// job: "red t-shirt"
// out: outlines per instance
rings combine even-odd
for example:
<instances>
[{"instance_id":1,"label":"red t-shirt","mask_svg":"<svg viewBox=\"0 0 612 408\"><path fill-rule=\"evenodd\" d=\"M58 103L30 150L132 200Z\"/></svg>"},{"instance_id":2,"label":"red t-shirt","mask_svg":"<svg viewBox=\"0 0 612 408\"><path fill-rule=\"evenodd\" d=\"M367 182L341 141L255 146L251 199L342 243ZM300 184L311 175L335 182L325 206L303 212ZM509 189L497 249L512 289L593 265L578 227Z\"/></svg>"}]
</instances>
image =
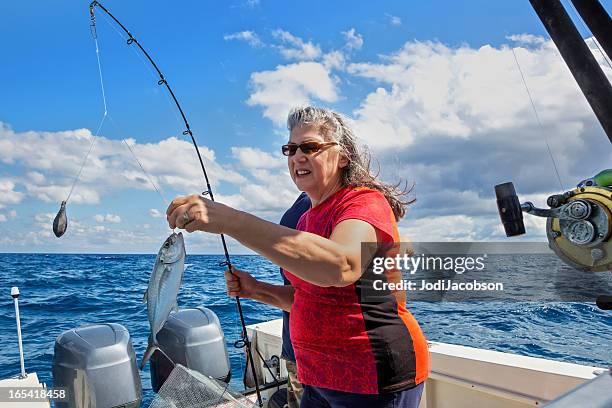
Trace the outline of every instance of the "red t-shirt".
<instances>
[{"instance_id":1,"label":"red t-shirt","mask_svg":"<svg viewBox=\"0 0 612 408\"><path fill-rule=\"evenodd\" d=\"M401 273L389 273L375 276L369 268L358 281L346 287L321 287L308 283L285 270L285 274L295 289L294 302L291 309L290 330L298 368L298 379L304 384L341 391L364 394L375 394L399 391L419 384L427 378L429 369L429 358L426 340L417 322L406 308L404 292L376 292L376 296L370 296L373 280L400 281ZM347 219L363 220L376 228L379 242L389 244L400 241L397 226L392 210L382 194L373 189L345 187L301 216L296 230L305 231L329 238L336 225Z\"/></svg>"}]
</instances>

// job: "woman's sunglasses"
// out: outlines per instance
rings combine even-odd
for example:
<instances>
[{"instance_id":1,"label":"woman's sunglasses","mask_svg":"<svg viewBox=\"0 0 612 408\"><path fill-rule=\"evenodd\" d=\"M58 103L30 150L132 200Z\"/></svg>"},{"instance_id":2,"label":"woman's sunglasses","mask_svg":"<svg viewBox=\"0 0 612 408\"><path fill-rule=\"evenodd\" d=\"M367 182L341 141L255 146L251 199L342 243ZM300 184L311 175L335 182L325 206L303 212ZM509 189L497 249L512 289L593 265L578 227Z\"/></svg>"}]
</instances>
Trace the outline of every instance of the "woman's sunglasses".
<instances>
[{"instance_id":1,"label":"woman's sunglasses","mask_svg":"<svg viewBox=\"0 0 612 408\"><path fill-rule=\"evenodd\" d=\"M290 143L282 146L282 151L283 155L288 156L292 156L296 154L298 147L304 154L308 155L316 153L320 151L324 147L339 144L336 142L327 142L321 143L313 141L309 142L306 142L299 144Z\"/></svg>"}]
</instances>

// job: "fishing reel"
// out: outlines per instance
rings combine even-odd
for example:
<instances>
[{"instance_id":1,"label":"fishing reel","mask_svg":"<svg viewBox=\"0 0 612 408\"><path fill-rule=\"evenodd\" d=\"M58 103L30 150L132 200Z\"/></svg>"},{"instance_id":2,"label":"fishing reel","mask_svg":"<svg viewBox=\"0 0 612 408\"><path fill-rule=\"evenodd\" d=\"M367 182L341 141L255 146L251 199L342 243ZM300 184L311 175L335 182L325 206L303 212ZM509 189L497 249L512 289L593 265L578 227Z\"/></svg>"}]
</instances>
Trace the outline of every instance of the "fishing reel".
<instances>
[{"instance_id":1,"label":"fishing reel","mask_svg":"<svg viewBox=\"0 0 612 408\"><path fill-rule=\"evenodd\" d=\"M580 182L576 188L567 192L550 196L547 201L548 209L538 208L531 202L520 203L512 182L495 185L499 214L508 237L525 234L522 212L535 216L547 218L546 232L550 248L567 264L577 269L591 272L612 271L612 168L601 172L595 176Z\"/></svg>"}]
</instances>

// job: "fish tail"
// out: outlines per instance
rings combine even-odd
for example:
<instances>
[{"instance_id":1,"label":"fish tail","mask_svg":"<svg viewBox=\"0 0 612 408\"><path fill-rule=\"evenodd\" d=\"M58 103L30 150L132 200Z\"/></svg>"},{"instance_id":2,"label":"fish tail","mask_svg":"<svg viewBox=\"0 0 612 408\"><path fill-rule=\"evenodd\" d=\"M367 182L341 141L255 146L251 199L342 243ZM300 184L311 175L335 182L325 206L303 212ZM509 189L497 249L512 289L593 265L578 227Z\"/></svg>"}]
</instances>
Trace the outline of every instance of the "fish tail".
<instances>
[{"instance_id":1,"label":"fish tail","mask_svg":"<svg viewBox=\"0 0 612 408\"><path fill-rule=\"evenodd\" d=\"M144 370L143 369L146 363L151 357L155 351L155 350L159 350L159 348L155 341L150 336L148 346L146 350L140 363L140 370Z\"/></svg>"}]
</instances>

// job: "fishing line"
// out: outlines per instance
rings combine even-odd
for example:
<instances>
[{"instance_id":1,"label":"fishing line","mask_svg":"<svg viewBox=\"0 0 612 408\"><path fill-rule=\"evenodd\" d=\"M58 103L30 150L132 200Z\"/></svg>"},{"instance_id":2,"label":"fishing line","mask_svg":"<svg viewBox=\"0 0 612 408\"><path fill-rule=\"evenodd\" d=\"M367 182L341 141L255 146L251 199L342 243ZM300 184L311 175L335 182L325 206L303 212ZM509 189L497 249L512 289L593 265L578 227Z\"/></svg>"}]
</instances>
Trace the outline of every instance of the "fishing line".
<instances>
[{"instance_id":1,"label":"fishing line","mask_svg":"<svg viewBox=\"0 0 612 408\"><path fill-rule=\"evenodd\" d=\"M106 14L102 14L103 20L120 38L126 42L129 38L125 36L122 32L117 29L110 18ZM133 48L129 46L130 51L139 59L145 68L149 73L153 79L157 79L154 72L149 65L145 63L145 61L141 55Z\"/></svg>"},{"instance_id":2,"label":"fishing line","mask_svg":"<svg viewBox=\"0 0 612 408\"><path fill-rule=\"evenodd\" d=\"M234 337L238 337L236 331L236 329L240 330L238 327L238 317L237 308L236 306L236 311L234 314L234 322L233 327L232 325L233 331L232 336ZM222 391L217 402L213 405L219 405L222 401L223 403L223 397L229 387L230 383L229 381L228 381ZM243 360L243 355L244 354L240 353L239 357L241 364Z\"/></svg>"},{"instance_id":3,"label":"fishing line","mask_svg":"<svg viewBox=\"0 0 612 408\"><path fill-rule=\"evenodd\" d=\"M151 57L139 42L121 22L96 0L94 0L89 6L92 33L95 33L95 25L96 23L94 11L95 7L99 8L107 14L128 36L127 45L135 44L147 59L155 70L159 76L158 85L165 86L180 113L185 126L183 133L184 137L188 135L191 139L197 154L204 177L207 190L201 194L209 196L210 200L214 202L214 197L208 176L196 141L185 114L166 78ZM235 297L242 328L242 339L238 341L245 346L250 360L251 369L255 374L255 369L250 342L248 338L244 317L239 296ZM225 261L220 263L220 266L225 266L232 272L232 266L224 234L220 234L225 257ZM257 378L255 375L255 387L259 407L263 406L263 404Z\"/></svg>"},{"instance_id":4,"label":"fishing line","mask_svg":"<svg viewBox=\"0 0 612 408\"><path fill-rule=\"evenodd\" d=\"M105 91L105 86L102 72L101 63L100 50L95 22L92 20L90 28L95 44L98 69L102 96L104 107L104 114L103 119L99 127L91 146L92 147L96 140L99 132L105 119L108 118L118 131L121 129L112 117L108 112L108 108ZM123 137L121 140L133 157L149 182L160 197L163 203L167 206L169 202L162 193L161 190L152 179L150 175L145 169L142 163L137 156L132 148L126 140ZM83 167L89 154L89 151L81 168ZM121 34L112 26L118 34Z\"/></svg>"},{"instance_id":5,"label":"fishing line","mask_svg":"<svg viewBox=\"0 0 612 408\"><path fill-rule=\"evenodd\" d=\"M147 71L153 80L158 81L156 74L151 67L139 52L133 47L128 47L131 51L138 59L143 66ZM167 93L162 92L164 98L168 104L169 111L171 112L179 128L182 127L182 123L175 109L172 101ZM122 32L117 29L110 18L106 14L102 14L104 22L124 41L126 42L130 39L125 36Z\"/></svg>"},{"instance_id":6,"label":"fishing line","mask_svg":"<svg viewBox=\"0 0 612 408\"><path fill-rule=\"evenodd\" d=\"M513 47L510 47L520 74L522 79L522 81L528 96L536 119L537 121L540 132L544 137L550 159L551 159L556 175L562 192L565 190L558 170L556 162L549 144L548 139L544 130L534 102L522 70L515 52Z\"/></svg>"},{"instance_id":7,"label":"fishing line","mask_svg":"<svg viewBox=\"0 0 612 408\"><path fill-rule=\"evenodd\" d=\"M95 134L92 135L90 144L88 150L74 179L67 197L61 204L58 212L53 221L53 233L59 238L65 234L68 224L68 219L66 213L66 206L71 197L77 183L80 178L85 165L89 157L98 138L101 129L105 121L108 116L108 112L105 94L104 84L102 75L100 58L99 56L100 52L95 27L93 20L90 26L91 33L95 40L97 61L102 92L102 96L104 107L104 113Z\"/></svg>"},{"instance_id":8,"label":"fishing line","mask_svg":"<svg viewBox=\"0 0 612 408\"><path fill-rule=\"evenodd\" d=\"M145 170L144 166L141 161L137 156L134 150L127 141L126 139L122 138L121 140L124 145L132 155L134 159L146 177L165 205L168 206L169 202L166 198L162 192L161 185L157 186L150 174ZM110 122L114 125L116 129L120 132L121 127L117 124L111 115L109 115L108 118Z\"/></svg>"},{"instance_id":9,"label":"fishing line","mask_svg":"<svg viewBox=\"0 0 612 408\"><path fill-rule=\"evenodd\" d=\"M83 169L98 137L98 135L107 117L106 109L103 117L94 135L92 135L92 139L90 143L89 148L82 162L79 170L72 184L71 188L67 197L68 198L63 202L67 204L73 192L77 182L80 178Z\"/></svg>"},{"instance_id":10,"label":"fishing line","mask_svg":"<svg viewBox=\"0 0 612 408\"><path fill-rule=\"evenodd\" d=\"M95 133L92 138L89 148L83 160L80 168L72 184L71 188L67 197L64 202L67 203L71 197L74 190L76 184L79 179L83 169L91 152L106 118L107 118L108 112L103 79L101 67L100 55L100 51L95 28L95 24L90 24L90 29L95 42L97 62L103 102L104 108L104 113L99 125Z\"/></svg>"},{"instance_id":11,"label":"fishing line","mask_svg":"<svg viewBox=\"0 0 612 408\"><path fill-rule=\"evenodd\" d=\"M143 172L154 189L161 198L165 205L168 206L169 202L165 197L160 190L161 188L162 187L158 188L150 176L146 171L130 145L129 145L125 139L122 139L123 144L124 144L133 156L142 171Z\"/></svg>"}]
</instances>

